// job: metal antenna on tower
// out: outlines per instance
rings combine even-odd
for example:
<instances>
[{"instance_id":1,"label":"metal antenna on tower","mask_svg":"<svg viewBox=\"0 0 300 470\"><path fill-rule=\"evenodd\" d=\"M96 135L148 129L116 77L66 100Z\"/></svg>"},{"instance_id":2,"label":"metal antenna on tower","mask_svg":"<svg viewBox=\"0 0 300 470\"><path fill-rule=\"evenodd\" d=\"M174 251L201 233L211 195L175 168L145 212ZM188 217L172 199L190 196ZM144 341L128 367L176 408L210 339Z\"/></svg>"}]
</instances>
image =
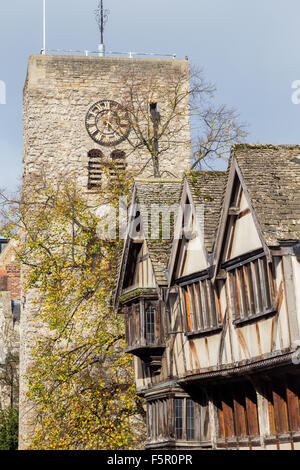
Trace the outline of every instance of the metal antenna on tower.
<instances>
[{"instance_id":1,"label":"metal antenna on tower","mask_svg":"<svg viewBox=\"0 0 300 470\"><path fill-rule=\"evenodd\" d=\"M46 0L43 0L43 43L42 54L46 54Z\"/></svg>"},{"instance_id":2,"label":"metal antenna on tower","mask_svg":"<svg viewBox=\"0 0 300 470\"><path fill-rule=\"evenodd\" d=\"M97 22L99 28L100 34L100 43L98 47L99 52L99 56L105 56L104 34L104 31L106 23L107 23L110 12L108 9L104 9L103 0L100 0L98 6L98 7L95 11L96 22Z\"/></svg>"}]
</instances>

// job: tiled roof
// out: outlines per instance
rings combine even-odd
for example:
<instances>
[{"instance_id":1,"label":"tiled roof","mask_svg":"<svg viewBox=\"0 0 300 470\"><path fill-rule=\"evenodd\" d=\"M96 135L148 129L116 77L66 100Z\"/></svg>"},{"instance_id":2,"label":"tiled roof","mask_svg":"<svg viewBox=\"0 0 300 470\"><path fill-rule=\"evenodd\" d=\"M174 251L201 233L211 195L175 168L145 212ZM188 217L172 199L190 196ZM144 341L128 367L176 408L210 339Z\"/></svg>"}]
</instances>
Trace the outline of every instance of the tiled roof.
<instances>
[{"instance_id":1,"label":"tiled roof","mask_svg":"<svg viewBox=\"0 0 300 470\"><path fill-rule=\"evenodd\" d=\"M298 157L300 156L300 146L294 146L282 145L278 146L266 145L236 144L232 150L232 158L235 157L244 179L259 223L268 245L273 246L278 245L278 240L300 240L300 162Z\"/></svg>"},{"instance_id":2,"label":"tiled roof","mask_svg":"<svg viewBox=\"0 0 300 470\"><path fill-rule=\"evenodd\" d=\"M221 212L222 205L227 179L227 173L218 171L188 171L186 174L186 178L193 196L194 203L204 205L204 237L205 245L208 251L212 252L214 247L215 239Z\"/></svg>"},{"instance_id":3,"label":"tiled roof","mask_svg":"<svg viewBox=\"0 0 300 470\"><path fill-rule=\"evenodd\" d=\"M155 210L152 206L158 205L163 206L178 206L180 200L182 184L182 180L178 179L135 179L135 185L137 200L141 210L141 217L143 226L146 227L148 222L148 234L149 238L146 241L155 274L156 280L159 285L166 284L167 281L164 272L167 267L170 255L173 239L174 225L178 210L175 210L175 218L170 222L171 228L170 238L163 239L160 227L158 230L159 238L153 239L149 236L154 233L152 229L151 218L151 212L154 221L155 219ZM159 219L156 223L159 225Z\"/></svg>"}]
</instances>

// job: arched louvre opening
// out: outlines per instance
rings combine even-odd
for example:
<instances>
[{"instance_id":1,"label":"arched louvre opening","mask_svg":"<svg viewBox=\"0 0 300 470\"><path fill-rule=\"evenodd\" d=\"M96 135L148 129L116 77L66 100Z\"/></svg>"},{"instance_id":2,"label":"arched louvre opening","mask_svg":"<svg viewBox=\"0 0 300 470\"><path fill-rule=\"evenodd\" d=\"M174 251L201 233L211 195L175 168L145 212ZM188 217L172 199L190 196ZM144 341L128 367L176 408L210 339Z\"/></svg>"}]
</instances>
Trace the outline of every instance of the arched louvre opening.
<instances>
[{"instance_id":1,"label":"arched louvre opening","mask_svg":"<svg viewBox=\"0 0 300 470\"><path fill-rule=\"evenodd\" d=\"M125 152L118 150L114 150L111 154L111 160L110 177L115 180L118 176L118 174L124 173L126 169L126 163L125 159L126 157Z\"/></svg>"},{"instance_id":2,"label":"arched louvre opening","mask_svg":"<svg viewBox=\"0 0 300 470\"><path fill-rule=\"evenodd\" d=\"M93 189L101 187L102 181L102 168L104 156L101 150L96 149L92 149L94 150L89 151L88 155L89 159L88 166L88 189Z\"/></svg>"}]
</instances>

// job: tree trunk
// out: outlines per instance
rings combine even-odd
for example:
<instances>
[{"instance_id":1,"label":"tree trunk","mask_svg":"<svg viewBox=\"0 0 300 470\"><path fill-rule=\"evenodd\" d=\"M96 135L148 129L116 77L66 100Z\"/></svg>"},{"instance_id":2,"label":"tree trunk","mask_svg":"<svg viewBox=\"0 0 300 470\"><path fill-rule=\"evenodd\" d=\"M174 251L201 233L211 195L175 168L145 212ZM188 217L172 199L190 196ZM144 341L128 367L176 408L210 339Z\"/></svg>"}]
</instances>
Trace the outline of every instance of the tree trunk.
<instances>
[{"instance_id":1,"label":"tree trunk","mask_svg":"<svg viewBox=\"0 0 300 470\"><path fill-rule=\"evenodd\" d=\"M152 156L152 157L154 172L154 176L155 178L159 178L161 177L159 165L159 158L155 155Z\"/></svg>"}]
</instances>

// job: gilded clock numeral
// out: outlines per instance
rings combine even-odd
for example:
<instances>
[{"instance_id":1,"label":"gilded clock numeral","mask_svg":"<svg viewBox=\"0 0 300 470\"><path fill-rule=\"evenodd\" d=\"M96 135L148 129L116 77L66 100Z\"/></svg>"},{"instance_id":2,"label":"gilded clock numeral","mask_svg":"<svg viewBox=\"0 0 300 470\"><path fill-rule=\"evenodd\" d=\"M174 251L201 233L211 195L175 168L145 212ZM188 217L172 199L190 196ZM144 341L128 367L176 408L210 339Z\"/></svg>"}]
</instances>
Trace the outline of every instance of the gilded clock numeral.
<instances>
[{"instance_id":1,"label":"gilded clock numeral","mask_svg":"<svg viewBox=\"0 0 300 470\"><path fill-rule=\"evenodd\" d=\"M94 129L97 129L97 127L95 123L96 122L90 122L90 123L88 122L87 124L88 132L93 132Z\"/></svg>"},{"instance_id":2,"label":"gilded clock numeral","mask_svg":"<svg viewBox=\"0 0 300 470\"><path fill-rule=\"evenodd\" d=\"M101 138L101 135L98 129L92 134L95 139L97 139Z\"/></svg>"}]
</instances>

